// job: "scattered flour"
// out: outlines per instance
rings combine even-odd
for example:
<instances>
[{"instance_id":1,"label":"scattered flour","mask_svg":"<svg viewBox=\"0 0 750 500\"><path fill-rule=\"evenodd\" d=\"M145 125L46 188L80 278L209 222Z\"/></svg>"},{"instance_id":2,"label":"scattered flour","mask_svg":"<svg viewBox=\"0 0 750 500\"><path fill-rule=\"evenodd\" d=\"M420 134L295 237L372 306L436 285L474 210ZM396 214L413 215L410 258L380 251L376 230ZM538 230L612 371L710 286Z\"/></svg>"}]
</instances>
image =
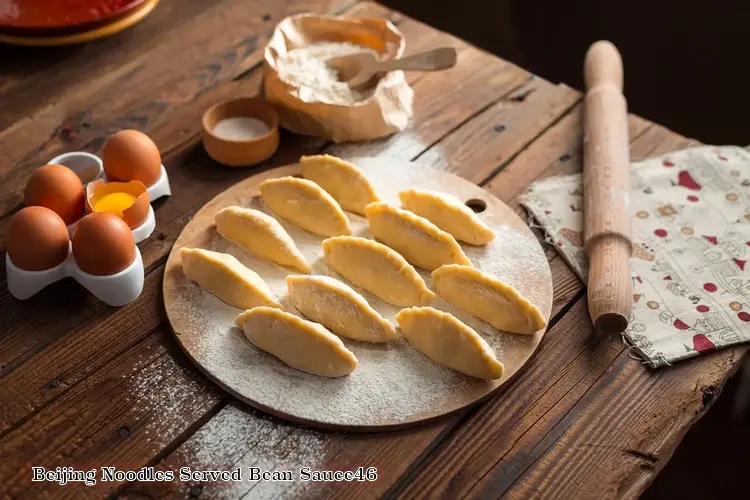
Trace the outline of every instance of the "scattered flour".
<instances>
[{"instance_id":1,"label":"scattered flour","mask_svg":"<svg viewBox=\"0 0 750 500\"><path fill-rule=\"evenodd\" d=\"M329 58L367 51L377 53L370 48L350 43L326 42L290 50L286 55L278 59L277 64L279 76L283 81L300 89L300 99L307 101L317 101L330 104L343 105L352 105L369 97L373 94L373 89L361 91L353 90L345 83L339 80L336 71L326 63Z\"/></svg>"},{"instance_id":2,"label":"scattered flour","mask_svg":"<svg viewBox=\"0 0 750 500\"><path fill-rule=\"evenodd\" d=\"M295 470L301 464L316 469L321 467L336 449L331 447L330 434L307 429L267 417L262 413L248 410L244 404L234 402L223 409L176 450L175 454L160 465L174 471L179 466L189 464L193 470L232 470L239 466L247 478L247 467L257 466L269 470ZM201 498L243 498L252 490L252 498L299 498L312 483L297 481L292 483L267 481L255 482L246 480L241 482L221 482L203 483ZM189 493L190 487L198 482L183 483L185 491Z\"/></svg>"},{"instance_id":3,"label":"scattered flour","mask_svg":"<svg viewBox=\"0 0 750 500\"><path fill-rule=\"evenodd\" d=\"M232 322L240 310L227 305L179 273L175 273L173 296L182 298L167 312L173 325L182 332L181 341L192 357L225 386L248 401L298 419L325 424L367 427L412 422L469 404L487 394L516 372L539 341L539 336L505 334L438 298L431 306L451 313L477 331L486 341L506 367L505 377L499 381L487 382L459 374L435 363L402 340L384 345L371 344L341 339L360 361L357 370L350 376L332 379L307 374L291 368L253 346ZM507 225L506 220L518 217L504 205L502 210L489 210L479 215L498 235L485 247L461 246L476 267L492 274L516 288L548 315L552 296L549 265L538 241L528 232ZM440 190L446 188L420 167L403 168L403 164L376 159L357 163L370 178L383 201L398 205L397 192L407 187ZM299 315L286 296L285 277L293 271L256 257L221 237L209 226L197 238L203 248L229 253L263 277L286 311ZM329 269L322 259L321 238L306 232L278 217L314 270L313 274L328 275L340 279L357 291L386 319L397 325L394 316L401 308L389 304L348 282ZM477 198L483 192L468 182L458 182L450 188L461 199ZM371 238L365 218L348 213L354 235ZM258 200L238 191L233 203L271 213ZM433 289L430 272L418 270L429 287Z\"/></svg>"}]
</instances>

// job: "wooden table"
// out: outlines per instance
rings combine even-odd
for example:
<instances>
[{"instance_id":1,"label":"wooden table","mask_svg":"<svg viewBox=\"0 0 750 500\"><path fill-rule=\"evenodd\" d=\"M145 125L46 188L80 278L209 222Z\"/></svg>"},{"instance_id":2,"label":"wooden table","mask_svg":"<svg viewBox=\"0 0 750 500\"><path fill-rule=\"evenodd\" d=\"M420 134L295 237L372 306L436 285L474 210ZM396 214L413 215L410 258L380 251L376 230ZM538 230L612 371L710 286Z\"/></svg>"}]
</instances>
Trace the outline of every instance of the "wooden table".
<instances>
[{"instance_id":1,"label":"wooden table","mask_svg":"<svg viewBox=\"0 0 750 500\"><path fill-rule=\"evenodd\" d=\"M40 51L0 47L3 72L0 81L0 238L4 242L10 215L22 205L22 188L31 171L59 152L74 150L97 151L106 137L120 128L139 128L152 135L160 148L172 182L173 197L156 203L157 232L140 246L147 270L144 293L136 302L118 310L104 305L71 280L59 282L28 301L16 301L0 285L0 488L8 497L98 498L109 493L127 498L197 497L202 498L320 498L499 497L604 498L637 496L659 472L691 425L706 412L748 348L728 349L662 370L650 370L633 358L619 337L593 341L583 285L551 247L547 251L554 278L555 300L549 331L525 373L485 404L433 424L393 433L353 434L313 431L264 415L233 399L199 373L178 347L167 324L160 291L166 256L185 223L208 199L256 170L220 168L208 158L198 141L199 117L207 106L226 97L256 94L261 78L261 52L272 29L285 16L303 11L389 18L405 33L410 53L448 43L459 50L459 63L447 73L409 75L415 91L415 118L406 132L372 143L333 145L321 140L284 134L279 152L260 169L294 162L301 154L386 155L452 171L488 189L520 212L516 198L534 179L578 171L581 167L581 94L565 86L553 84L455 38L375 4L338 0L226 0L213 2L164 0L146 21L115 37L83 46ZM125 471L153 465L157 470L223 470L239 466L281 470L305 467L328 470L377 467L376 482L326 483L99 482L93 486L32 481L31 466L89 468L111 466ZM630 116L631 153L634 160L697 144L656 124Z\"/></svg>"}]
</instances>

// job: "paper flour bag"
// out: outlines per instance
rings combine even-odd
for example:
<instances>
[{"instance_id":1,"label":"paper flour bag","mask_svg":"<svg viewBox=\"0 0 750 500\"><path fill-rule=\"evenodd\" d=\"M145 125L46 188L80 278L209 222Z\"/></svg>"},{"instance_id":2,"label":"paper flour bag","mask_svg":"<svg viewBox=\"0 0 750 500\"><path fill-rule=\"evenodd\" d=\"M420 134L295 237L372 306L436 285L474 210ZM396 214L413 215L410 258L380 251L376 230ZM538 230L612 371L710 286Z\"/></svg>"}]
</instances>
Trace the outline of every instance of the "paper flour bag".
<instances>
[{"instance_id":1,"label":"paper flour bag","mask_svg":"<svg viewBox=\"0 0 750 500\"><path fill-rule=\"evenodd\" d=\"M335 76L324 62L327 58L368 49L375 51L381 59L388 60L401 56L405 49L405 38L390 22L379 19L360 19L302 14L287 18L278 24L264 52L264 97L278 112L280 125L292 132L320 137L338 142L368 140L386 136L405 129L412 115L413 91L406 81L402 71L393 71L383 76L374 88L362 92L350 90L345 83L336 81Z\"/></svg>"}]
</instances>

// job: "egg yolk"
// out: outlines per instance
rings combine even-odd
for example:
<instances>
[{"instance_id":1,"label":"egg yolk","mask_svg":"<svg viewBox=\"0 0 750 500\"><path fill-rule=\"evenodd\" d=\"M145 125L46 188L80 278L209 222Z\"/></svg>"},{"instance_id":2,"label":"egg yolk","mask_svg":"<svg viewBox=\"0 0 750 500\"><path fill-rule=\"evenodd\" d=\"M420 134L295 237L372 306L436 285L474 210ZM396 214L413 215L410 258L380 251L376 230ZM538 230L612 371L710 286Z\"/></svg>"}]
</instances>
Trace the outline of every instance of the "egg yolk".
<instances>
[{"instance_id":1,"label":"egg yolk","mask_svg":"<svg viewBox=\"0 0 750 500\"><path fill-rule=\"evenodd\" d=\"M132 194L121 192L116 192L105 195L94 204L93 208L95 212L105 212L114 214L122 218L124 210L133 205L137 198Z\"/></svg>"}]
</instances>

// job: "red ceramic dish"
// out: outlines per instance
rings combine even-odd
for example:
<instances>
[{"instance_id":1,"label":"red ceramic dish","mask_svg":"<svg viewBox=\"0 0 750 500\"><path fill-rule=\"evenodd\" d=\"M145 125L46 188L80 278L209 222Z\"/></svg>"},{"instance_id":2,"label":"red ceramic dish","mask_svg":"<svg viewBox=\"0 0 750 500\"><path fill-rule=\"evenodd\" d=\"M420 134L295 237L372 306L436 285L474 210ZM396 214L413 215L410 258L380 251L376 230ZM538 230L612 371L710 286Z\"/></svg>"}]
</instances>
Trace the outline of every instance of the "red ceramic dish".
<instances>
[{"instance_id":1,"label":"red ceramic dish","mask_svg":"<svg viewBox=\"0 0 750 500\"><path fill-rule=\"evenodd\" d=\"M88 30L114 21L128 14L141 5L146 0L0 0L0 30L7 33L57 34Z\"/></svg>"},{"instance_id":2,"label":"red ceramic dish","mask_svg":"<svg viewBox=\"0 0 750 500\"><path fill-rule=\"evenodd\" d=\"M144 19L158 4L160 0L144 0L141 4L122 15L97 23L87 23L83 25L75 25L71 27L42 30L38 29L4 28L0 24L0 44L6 44L23 46L47 47L79 44L115 34L130 27Z\"/></svg>"}]
</instances>

